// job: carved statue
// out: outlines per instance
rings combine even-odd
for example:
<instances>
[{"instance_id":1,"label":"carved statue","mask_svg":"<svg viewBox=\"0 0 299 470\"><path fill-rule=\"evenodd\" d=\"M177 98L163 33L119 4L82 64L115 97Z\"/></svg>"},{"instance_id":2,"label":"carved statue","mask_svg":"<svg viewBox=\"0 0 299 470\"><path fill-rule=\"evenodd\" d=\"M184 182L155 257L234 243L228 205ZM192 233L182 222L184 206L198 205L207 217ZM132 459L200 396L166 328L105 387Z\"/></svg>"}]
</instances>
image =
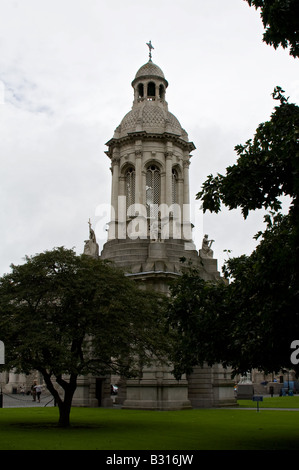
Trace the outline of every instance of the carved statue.
<instances>
[{"instance_id":1,"label":"carved statue","mask_svg":"<svg viewBox=\"0 0 299 470\"><path fill-rule=\"evenodd\" d=\"M95 244L96 242L96 238L94 230L92 229L90 220L90 218L88 223L89 225L89 236L90 240L92 240Z\"/></svg>"},{"instance_id":2,"label":"carved statue","mask_svg":"<svg viewBox=\"0 0 299 470\"><path fill-rule=\"evenodd\" d=\"M151 240L156 241L162 240L161 239L161 221L160 216L158 219L154 219L150 226L150 236Z\"/></svg>"},{"instance_id":3,"label":"carved statue","mask_svg":"<svg viewBox=\"0 0 299 470\"><path fill-rule=\"evenodd\" d=\"M240 384L252 384L251 378L251 374L247 372L245 376L241 376L239 383Z\"/></svg>"},{"instance_id":4,"label":"carved statue","mask_svg":"<svg viewBox=\"0 0 299 470\"><path fill-rule=\"evenodd\" d=\"M96 243L96 238L94 230L92 229L90 220L90 218L88 223L89 225L89 240L85 240L84 253L84 254L97 258L99 255L99 247L97 241Z\"/></svg>"},{"instance_id":5,"label":"carved statue","mask_svg":"<svg viewBox=\"0 0 299 470\"><path fill-rule=\"evenodd\" d=\"M214 240L210 240L209 241L207 233L206 235L205 233L202 243L201 255L205 257L213 257L213 252L211 248L212 244L213 244Z\"/></svg>"}]
</instances>

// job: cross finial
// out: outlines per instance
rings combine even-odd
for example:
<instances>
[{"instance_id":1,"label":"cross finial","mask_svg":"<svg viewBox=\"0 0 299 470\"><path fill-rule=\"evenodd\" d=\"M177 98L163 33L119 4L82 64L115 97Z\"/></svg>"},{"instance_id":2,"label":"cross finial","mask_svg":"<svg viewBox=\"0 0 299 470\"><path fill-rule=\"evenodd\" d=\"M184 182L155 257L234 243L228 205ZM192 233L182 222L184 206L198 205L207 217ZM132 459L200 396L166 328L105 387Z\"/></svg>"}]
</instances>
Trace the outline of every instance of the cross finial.
<instances>
[{"instance_id":1,"label":"cross finial","mask_svg":"<svg viewBox=\"0 0 299 470\"><path fill-rule=\"evenodd\" d=\"M155 48L153 47L150 39L149 43L146 43L149 48L149 61L152 61L152 55L151 50Z\"/></svg>"}]
</instances>

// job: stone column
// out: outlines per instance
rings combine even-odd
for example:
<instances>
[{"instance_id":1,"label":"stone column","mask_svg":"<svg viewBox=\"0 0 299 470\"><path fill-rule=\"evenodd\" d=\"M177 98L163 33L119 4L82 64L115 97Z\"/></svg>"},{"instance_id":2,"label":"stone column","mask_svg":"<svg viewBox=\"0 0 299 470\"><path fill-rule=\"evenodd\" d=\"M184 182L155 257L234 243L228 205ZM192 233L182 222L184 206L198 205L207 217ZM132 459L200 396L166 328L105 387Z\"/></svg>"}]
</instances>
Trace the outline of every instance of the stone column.
<instances>
[{"instance_id":1,"label":"stone column","mask_svg":"<svg viewBox=\"0 0 299 470\"><path fill-rule=\"evenodd\" d=\"M125 239L126 237L126 231L127 211L126 200L125 179L126 179L124 175L120 174L119 177L119 183L118 204L117 225L117 229L116 238L121 239Z\"/></svg>"},{"instance_id":2,"label":"stone column","mask_svg":"<svg viewBox=\"0 0 299 470\"><path fill-rule=\"evenodd\" d=\"M189 167L190 163L189 160L185 160L183 163L184 189L183 192L183 217L182 215L183 223L183 238L186 240L191 240L192 236L191 232L190 213L190 207L189 184Z\"/></svg>"},{"instance_id":3,"label":"stone column","mask_svg":"<svg viewBox=\"0 0 299 470\"><path fill-rule=\"evenodd\" d=\"M114 221L117 219L118 207L119 184L119 168L120 158L118 154L118 152L114 152L114 154L112 160L112 184L111 205L112 205L111 212L111 220Z\"/></svg>"},{"instance_id":4,"label":"stone column","mask_svg":"<svg viewBox=\"0 0 299 470\"><path fill-rule=\"evenodd\" d=\"M185 160L183 163L184 184L183 204L187 204L189 205L190 201L189 192L189 168L190 164L189 160Z\"/></svg>"},{"instance_id":5,"label":"stone column","mask_svg":"<svg viewBox=\"0 0 299 470\"><path fill-rule=\"evenodd\" d=\"M160 204L166 204L166 198L167 200L166 191L166 171L161 171L160 175L161 181L161 195Z\"/></svg>"},{"instance_id":6,"label":"stone column","mask_svg":"<svg viewBox=\"0 0 299 470\"><path fill-rule=\"evenodd\" d=\"M179 174L178 179L178 202L180 210L179 229L179 238L182 238L183 236L183 232L182 234L183 228L183 208L184 188L184 181L182 175L183 174Z\"/></svg>"},{"instance_id":7,"label":"stone column","mask_svg":"<svg viewBox=\"0 0 299 470\"><path fill-rule=\"evenodd\" d=\"M183 210L184 194L184 181L181 175L179 175L178 180L178 203L180 207L181 211L181 215Z\"/></svg>"},{"instance_id":8,"label":"stone column","mask_svg":"<svg viewBox=\"0 0 299 470\"><path fill-rule=\"evenodd\" d=\"M155 81L155 100L158 101L159 99L159 86L158 82Z\"/></svg>"},{"instance_id":9,"label":"stone column","mask_svg":"<svg viewBox=\"0 0 299 470\"><path fill-rule=\"evenodd\" d=\"M119 180L119 165L120 161L119 154L118 150L114 149L113 154L111 161L112 165L111 166L112 177L111 198L111 206L110 213L111 211L110 220L108 234L108 240L113 239L117 236L117 228L118 206Z\"/></svg>"},{"instance_id":10,"label":"stone column","mask_svg":"<svg viewBox=\"0 0 299 470\"><path fill-rule=\"evenodd\" d=\"M135 204L143 204L142 189L142 180L143 182L142 173L142 151L140 150L136 150L135 153Z\"/></svg>"},{"instance_id":11,"label":"stone column","mask_svg":"<svg viewBox=\"0 0 299 470\"><path fill-rule=\"evenodd\" d=\"M172 164L173 154L171 151L167 151L165 155L166 159L166 179L165 183L166 189L166 198L165 203L167 204L168 208L172 205Z\"/></svg>"},{"instance_id":12,"label":"stone column","mask_svg":"<svg viewBox=\"0 0 299 470\"><path fill-rule=\"evenodd\" d=\"M142 173L142 203L146 208L146 172L143 168Z\"/></svg>"}]
</instances>

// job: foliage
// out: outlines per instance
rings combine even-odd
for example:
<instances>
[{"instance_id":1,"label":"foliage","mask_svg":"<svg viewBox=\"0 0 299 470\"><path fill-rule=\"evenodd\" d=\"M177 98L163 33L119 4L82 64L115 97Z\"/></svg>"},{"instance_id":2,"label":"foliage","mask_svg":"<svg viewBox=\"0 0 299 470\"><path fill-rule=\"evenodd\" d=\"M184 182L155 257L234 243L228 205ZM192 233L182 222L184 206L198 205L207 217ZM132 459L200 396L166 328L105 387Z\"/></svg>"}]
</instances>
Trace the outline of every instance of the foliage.
<instances>
[{"instance_id":1,"label":"foliage","mask_svg":"<svg viewBox=\"0 0 299 470\"><path fill-rule=\"evenodd\" d=\"M170 357L173 365L173 370L175 377L179 380L184 373L190 374L194 366L201 365L205 362L212 366L215 362L219 362L223 359L222 351L226 349L227 343L227 324L225 291L226 287L224 283L205 282L201 277L199 269L192 267L185 269L181 277L174 281L170 288L171 293L168 310L168 319L170 328L176 336L175 346Z\"/></svg>"},{"instance_id":2,"label":"foliage","mask_svg":"<svg viewBox=\"0 0 299 470\"><path fill-rule=\"evenodd\" d=\"M298 309L299 301L298 266L295 254L296 246L294 242L294 227L291 215L284 216L279 213L266 216L267 228L262 235L260 243L250 256L244 256L229 260L225 267L225 274L232 280L227 291L229 298L228 302L231 313L230 333L228 339L229 343L235 347L235 356L231 358L230 365L236 370L246 371L255 368L269 372L292 368L299 372L298 366L291 364L290 358L291 352L290 346L299 330L299 313Z\"/></svg>"},{"instance_id":3,"label":"foliage","mask_svg":"<svg viewBox=\"0 0 299 470\"><path fill-rule=\"evenodd\" d=\"M263 37L263 41L277 49L280 45L285 49L290 47L290 55L297 58L299 55L299 41L298 37L299 33L299 5L298 0L246 0L250 6L254 6L256 9L260 8L263 25L266 30Z\"/></svg>"},{"instance_id":4,"label":"foliage","mask_svg":"<svg viewBox=\"0 0 299 470\"><path fill-rule=\"evenodd\" d=\"M236 164L227 168L226 175L209 176L197 196L203 203L204 211L220 212L222 203L231 209L240 207L245 219L251 209L263 208L271 211L265 216L266 230L255 235L260 243L250 256L229 259L223 268L224 276L231 282L204 282L196 270L189 269L173 288L173 297L169 311L169 321L173 329L178 332L176 348L172 356L177 377L191 370L193 366L205 362L209 364L218 363L231 367L235 373L243 373L253 368L271 372L286 368L299 369L290 362L291 346L299 331L299 278L298 273L299 251L299 209L298 205L299 183L299 155L298 144L299 122L299 108L284 97L282 88L276 87L272 97L280 101L268 122L260 124L253 139L236 147L238 159ZM280 211L282 194L290 198L289 214L283 215Z\"/></svg>"},{"instance_id":5,"label":"foliage","mask_svg":"<svg viewBox=\"0 0 299 470\"><path fill-rule=\"evenodd\" d=\"M48 388L58 402L62 422L64 412L69 413L70 407L78 376L87 374L106 375L112 372L129 377L138 375L143 364L155 357L165 355L166 341L163 328L162 300L158 295L142 291L118 269L103 261L94 259L85 255L78 256L71 250L58 248L32 257L26 257L24 265L12 266L12 272L0 278L0 319L1 337L6 347L6 368L12 368L27 373L33 370L41 371ZM64 401L60 396L53 384L53 376L64 391Z\"/></svg>"},{"instance_id":6,"label":"foliage","mask_svg":"<svg viewBox=\"0 0 299 470\"><path fill-rule=\"evenodd\" d=\"M220 212L222 202L231 209L241 207L244 218L248 216L249 211L261 208L279 210L281 205L279 198L284 194L290 196L294 204L298 204L299 184L299 160L298 156L299 118L299 107L294 104L288 102L288 98L284 98L283 91L280 87L276 87L273 94L273 98L280 101L280 105L275 107L270 120L259 125L253 140L249 140L243 145L239 145L235 147L238 157L236 164L227 168L225 177L218 173L216 177L209 175L201 190L196 196L203 201L203 211Z\"/></svg>"},{"instance_id":7,"label":"foliage","mask_svg":"<svg viewBox=\"0 0 299 470\"><path fill-rule=\"evenodd\" d=\"M257 248L249 257L245 255L228 260L224 267L224 275L232 281L227 285L223 280L206 282L200 278L200 272L196 269L187 269L181 278L172 287L172 295L168 314L171 327L176 333L175 349L172 354L175 377L180 378L183 373L190 373L195 365L222 363L224 367L230 367L234 374L242 374L254 368L270 373L290 368L299 373L299 366L290 363L291 351L290 346L299 330L299 299L298 266L294 251L293 225L291 217L277 214L267 217L268 225Z\"/></svg>"}]
</instances>

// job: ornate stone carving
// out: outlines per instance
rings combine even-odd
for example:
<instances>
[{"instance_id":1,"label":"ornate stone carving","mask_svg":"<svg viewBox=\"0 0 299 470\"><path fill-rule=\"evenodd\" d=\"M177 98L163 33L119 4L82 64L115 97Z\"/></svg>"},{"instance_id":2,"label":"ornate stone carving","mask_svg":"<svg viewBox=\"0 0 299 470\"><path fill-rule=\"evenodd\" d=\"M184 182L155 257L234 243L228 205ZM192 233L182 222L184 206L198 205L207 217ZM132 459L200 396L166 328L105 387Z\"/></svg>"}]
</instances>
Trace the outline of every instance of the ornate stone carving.
<instances>
[{"instance_id":1,"label":"ornate stone carving","mask_svg":"<svg viewBox=\"0 0 299 470\"><path fill-rule=\"evenodd\" d=\"M90 220L90 218L88 223L89 225L89 239L87 240L85 240L84 253L86 255L91 256L97 258L99 255L99 247L97 241L96 243L96 238L94 230L92 229Z\"/></svg>"},{"instance_id":2,"label":"ornate stone carving","mask_svg":"<svg viewBox=\"0 0 299 470\"><path fill-rule=\"evenodd\" d=\"M212 244L213 244L214 240L210 240L208 239L208 235L206 234L203 239L202 244L202 248L200 252L201 256L204 257L212 258L213 256L213 252L211 248Z\"/></svg>"}]
</instances>

